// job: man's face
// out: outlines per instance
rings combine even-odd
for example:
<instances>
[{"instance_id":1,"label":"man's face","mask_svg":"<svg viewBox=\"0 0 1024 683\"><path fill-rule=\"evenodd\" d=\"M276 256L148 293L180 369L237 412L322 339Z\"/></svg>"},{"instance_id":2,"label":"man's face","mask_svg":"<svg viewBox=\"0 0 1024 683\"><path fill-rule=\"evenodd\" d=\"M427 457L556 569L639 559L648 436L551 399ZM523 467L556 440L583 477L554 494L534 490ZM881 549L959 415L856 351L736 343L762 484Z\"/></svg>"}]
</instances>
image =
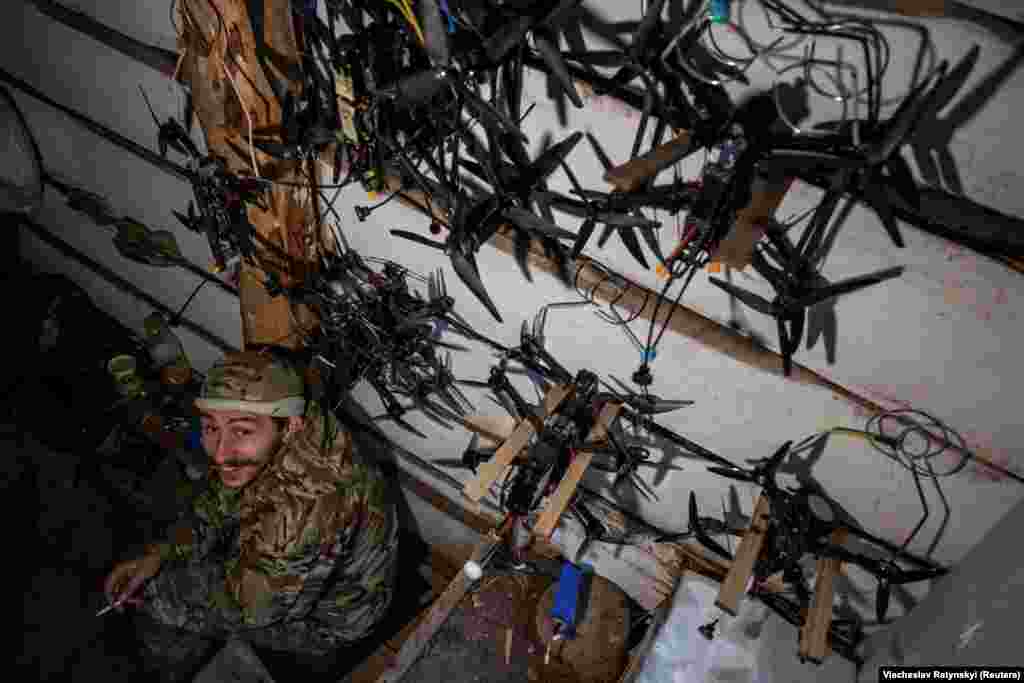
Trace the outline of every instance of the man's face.
<instances>
[{"instance_id":1,"label":"man's face","mask_svg":"<svg viewBox=\"0 0 1024 683\"><path fill-rule=\"evenodd\" d=\"M230 488L241 488L256 478L277 451L283 442L286 430L278 427L270 417L241 411L203 411L201 415L202 443L211 463L224 486Z\"/></svg>"}]
</instances>

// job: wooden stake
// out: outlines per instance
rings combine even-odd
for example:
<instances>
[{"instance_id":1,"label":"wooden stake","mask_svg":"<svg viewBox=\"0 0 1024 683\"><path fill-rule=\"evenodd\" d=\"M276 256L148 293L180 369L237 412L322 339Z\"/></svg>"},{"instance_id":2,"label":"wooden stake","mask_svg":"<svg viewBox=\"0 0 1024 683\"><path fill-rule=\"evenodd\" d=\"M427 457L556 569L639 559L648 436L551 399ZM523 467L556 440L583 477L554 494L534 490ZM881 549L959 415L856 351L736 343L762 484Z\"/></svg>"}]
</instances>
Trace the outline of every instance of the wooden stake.
<instances>
[{"instance_id":1,"label":"wooden stake","mask_svg":"<svg viewBox=\"0 0 1024 683\"><path fill-rule=\"evenodd\" d=\"M820 557L817 561L817 569L814 594L811 606L800 632L799 656L820 665L829 654L828 635L833 615L834 577L841 572L842 561L836 558ZM844 529L838 529L831 534L830 543L839 544L845 540L848 532Z\"/></svg>"},{"instance_id":2,"label":"wooden stake","mask_svg":"<svg viewBox=\"0 0 1024 683\"><path fill-rule=\"evenodd\" d=\"M739 546L734 560L721 586L715 605L734 617L738 614L738 606L753 572L754 566L760 554L764 542L770 511L770 503L762 494L757 501L750 525Z\"/></svg>"},{"instance_id":3,"label":"wooden stake","mask_svg":"<svg viewBox=\"0 0 1024 683\"><path fill-rule=\"evenodd\" d=\"M510 626L506 628L505 649L505 660L507 665L511 664L511 655L513 639L513 630Z\"/></svg>"}]
</instances>

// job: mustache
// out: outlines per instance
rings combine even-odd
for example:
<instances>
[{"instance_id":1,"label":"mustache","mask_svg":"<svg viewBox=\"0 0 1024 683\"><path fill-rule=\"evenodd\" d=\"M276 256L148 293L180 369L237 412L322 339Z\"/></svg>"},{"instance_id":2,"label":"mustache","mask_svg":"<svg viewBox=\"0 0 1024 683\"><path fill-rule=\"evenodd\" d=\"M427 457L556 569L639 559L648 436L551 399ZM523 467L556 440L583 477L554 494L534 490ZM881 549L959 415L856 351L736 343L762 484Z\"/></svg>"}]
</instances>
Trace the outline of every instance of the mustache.
<instances>
[{"instance_id":1,"label":"mustache","mask_svg":"<svg viewBox=\"0 0 1024 683\"><path fill-rule=\"evenodd\" d=\"M232 460L219 465L214 465L215 469L221 470L227 468L233 467L256 466L262 463L256 461L246 460Z\"/></svg>"}]
</instances>

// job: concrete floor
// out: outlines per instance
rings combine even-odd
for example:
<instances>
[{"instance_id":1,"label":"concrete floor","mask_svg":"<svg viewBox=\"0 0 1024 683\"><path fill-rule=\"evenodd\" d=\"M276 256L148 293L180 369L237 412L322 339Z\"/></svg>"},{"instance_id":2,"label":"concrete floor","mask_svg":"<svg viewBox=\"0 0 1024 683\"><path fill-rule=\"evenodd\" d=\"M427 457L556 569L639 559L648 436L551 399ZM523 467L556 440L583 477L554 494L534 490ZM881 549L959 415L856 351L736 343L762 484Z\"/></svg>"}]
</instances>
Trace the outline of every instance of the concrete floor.
<instances>
[{"instance_id":1,"label":"concrete floor","mask_svg":"<svg viewBox=\"0 0 1024 683\"><path fill-rule=\"evenodd\" d=\"M24 561L17 564L19 577L23 584L23 641L17 666L32 680L102 677L106 680L137 680L131 654L135 640L124 616L94 617L96 611L105 604L101 583L117 555L119 542L129 540L135 530L121 528L116 519L116 508L105 498L87 486L72 487L75 460L67 454L55 453L29 437L22 448L10 448L3 461L7 480L12 483L11 490L19 492L15 544Z\"/></svg>"}]
</instances>

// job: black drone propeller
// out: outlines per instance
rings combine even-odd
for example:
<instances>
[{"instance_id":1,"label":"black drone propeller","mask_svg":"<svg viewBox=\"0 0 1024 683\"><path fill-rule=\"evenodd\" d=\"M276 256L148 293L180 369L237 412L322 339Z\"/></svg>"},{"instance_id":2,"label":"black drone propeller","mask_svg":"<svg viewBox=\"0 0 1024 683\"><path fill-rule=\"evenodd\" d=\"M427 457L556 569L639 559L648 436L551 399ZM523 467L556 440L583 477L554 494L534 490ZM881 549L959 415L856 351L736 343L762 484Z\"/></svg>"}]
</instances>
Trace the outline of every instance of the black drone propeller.
<instances>
[{"instance_id":1,"label":"black drone propeller","mask_svg":"<svg viewBox=\"0 0 1024 683\"><path fill-rule=\"evenodd\" d=\"M424 0L419 3L424 34L425 48L433 67L402 78L392 85L378 90L378 95L395 98L400 104L411 106L425 104L447 88L454 89L466 104L473 109L487 126L519 138L525 138L518 125L474 92L466 83L466 76L454 66L447 36L447 30L441 16L436 0Z\"/></svg>"},{"instance_id":2,"label":"black drone propeller","mask_svg":"<svg viewBox=\"0 0 1024 683\"><path fill-rule=\"evenodd\" d=\"M605 229L598 242L599 247L604 246L612 233L617 233L629 252L646 270L649 266L634 231L639 231L652 251L660 257L660 248L655 231L661 224L632 211L636 206L625 212L616 205L616 196L585 191L571 170L564 167L578 197L574 200L551 195L551 204L584 218L571 252L571 258L577 258L591 237L598 223L604 223ZM587 133L587 139L605 170L611 169L611 163L601 146L591 133Z\"/></svg>"},{"instance_id":3,"label":"black drone propeller","mask_svg":"<svg viewBox=\"0 0 1024 683\"><path fill-rule=\"evenodd\" d=\"M479 446L479 435L474 432L469 444L459 459L438 459L431 461L435 464L445 467L467 469L476 474L478 466L492 457L498 448L492 448L484 449Z\"/></svg>"},{"instance_id":4,"label":"black drone propeller","mask_svg":"<svg viewBox=\"0 0 1024 683\"><path fill-rule=\"evenodd\" d=\"M390 230L392 235L440 250L449 256L453 268L458 276L498 322L504 322L496 306L484 287L476 261L475 255L482 242L474 231L472 226L479 226L489 211L493 211L493 207L487 204L486 200L478 201L469 211L465 208L468 201L464 196L456 196L455 215L446 242L440 243L406 230Z\"/></svg>"},{"instance_id":5,"label":"black drone propeller","mask_svg":"<svg viewBox=\"0 0 1024 683\"><path fill-rule=\"evenodd\" d=\"M625 403L642 415L650 415L666 413L695 404L693 400L665 400L653 394L638 394L632 390L624 383L614 376L610 376L619 389L614 389L606 383L602 382L617 398Z\"/></svg>"},{"instance_id":6,"label":"black drone propeller","mask_svg":"<svg viewBox=\"0 0 1024 683\"><path fill-rule=\"evenodd\" d=\"M777 256L784 260L789 256L789 263L783 263L794 269L788 273L771 265L761 251L755 252L752 264L756 270L770 282L777 293L772 302L758 295L718 278L709 278L710 282L754 310L776 319L784 373L787 377L792 371L792 357L798 348L803 337L807 310L837 297L854 292L899 276L903 273L904 267L893 267L830 284L818 273L806 267L806 263L796 254L794 248L786 242L784 236L768 234L775 239L773 247Z\"/></svg>"}]
</instances>

